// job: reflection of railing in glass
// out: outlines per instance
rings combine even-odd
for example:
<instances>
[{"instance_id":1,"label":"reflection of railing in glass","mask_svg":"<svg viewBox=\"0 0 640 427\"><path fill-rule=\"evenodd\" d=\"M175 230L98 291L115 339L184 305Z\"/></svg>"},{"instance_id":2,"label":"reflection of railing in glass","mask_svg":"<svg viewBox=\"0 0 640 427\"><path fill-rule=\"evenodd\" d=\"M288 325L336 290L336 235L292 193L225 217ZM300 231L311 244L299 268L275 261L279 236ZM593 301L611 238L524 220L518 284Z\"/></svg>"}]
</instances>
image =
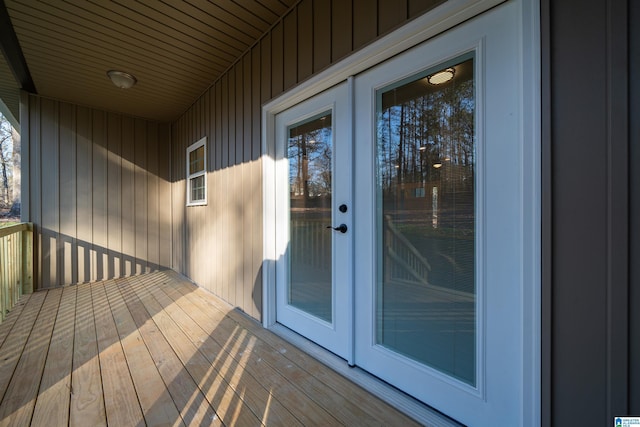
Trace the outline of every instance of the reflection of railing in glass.
<instances>
[{"instance_id":1,"label":"reflection of railing in glass","mask_svg":"<svg viewBox=\"0 0 640 427\"><path fill-rule=\"evenodd\" d=\"M429 285L428 276L432 266L429 263L415 247L411 242L404 237L394 225L389 215L385 215L384 220L384 244L386 253L384 271L384 279L386 283L397 282L407 282L425 286Z\"/></svg>"},{"instance_id":2,"label":"reflection of railing in glass","mask_svg":"<svg viewBox=\"0 0 640 427\"><path fill-rule=\"evenodd\" d=\"M296 266L327 271L331 271L331 233L326 230L326 220L319 219L315 220L291 218L291 246L298 249L291 254L291 263Z\"/></svg>"}]
</instances>

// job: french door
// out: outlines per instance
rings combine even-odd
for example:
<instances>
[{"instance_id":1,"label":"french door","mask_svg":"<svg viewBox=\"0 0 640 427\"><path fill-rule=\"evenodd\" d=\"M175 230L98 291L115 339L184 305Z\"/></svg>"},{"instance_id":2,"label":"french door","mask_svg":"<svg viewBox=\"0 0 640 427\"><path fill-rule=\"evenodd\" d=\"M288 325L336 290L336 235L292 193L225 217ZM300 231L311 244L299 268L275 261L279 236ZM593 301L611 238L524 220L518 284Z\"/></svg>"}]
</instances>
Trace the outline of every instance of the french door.
<instances>
[{"instance_id":1,"label":"french door","mask_svg":"<svg viewBox=\"0 0 640 427\"><path fill-rule=\"evenodd\" d=\"M352 331L351 312L348 305L352 298L352 238L351 223L352 209L351 126L347 83L342 83L276 116L276 158L278 162L276 168L277 201L276 206L276 246L282 248L283 257L277 263L277 321L292 329L344 358L350 358L348 351Z\"/></svg>"},{"instance_id":2,"label":"french door","mask_svg":"<svg viewBox=\"0 0 640 427\"><path fill-rule=\"evenodd\" d=\"M520 2L508 2L421 44L283 112L276 115L277 238L284 254L277 262L277 321L461 422L472 425L495 425L523 421L525 342L524 272L533 268L524 257L531 220L526 210L533 195L524 186L532 177L524 159L523 84Z\"/></svg>"}]
</instances>

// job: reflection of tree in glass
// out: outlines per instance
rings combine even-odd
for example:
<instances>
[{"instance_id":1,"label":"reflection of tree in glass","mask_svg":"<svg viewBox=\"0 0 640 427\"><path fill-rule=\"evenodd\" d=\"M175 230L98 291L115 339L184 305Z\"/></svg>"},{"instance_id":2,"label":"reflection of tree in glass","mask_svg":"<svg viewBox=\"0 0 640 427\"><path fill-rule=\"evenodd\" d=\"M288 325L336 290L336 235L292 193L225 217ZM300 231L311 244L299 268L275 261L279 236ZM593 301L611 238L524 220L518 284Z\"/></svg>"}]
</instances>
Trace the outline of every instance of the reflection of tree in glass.
<instances>
[{"instance_id":1,"label":"reflection of tree in glass","mask_svg":"<svg viewBox=\"0 0 640 427\"><path fill-rule=\"evenodd\" d=\"M288 144L289 172L292 195L310 197L327 195L331 193L331 166L332 150L331 127L322 127L296 135L290 138Z\"/></svg>"},{"instance_id":2,"label":"reflection of tree in glass","mask_svg":"<svg viewBox=\"0 0 640 427\"><path fill-rule=\"evenodd\" d=\"M379 183L384 193L393 192L403 183L424 183L441 179L444 171L441 167L445 162L449 165L447 179L442 185L449 186L455 184L458 189L462 186L467 189L472 189L473 184L474 152L474 85L471 79L460 81L455 80L439 88L417 84L420 80L384 93L378 120L378 146ZM411 95L407 97L407 86L411 86Z\"/></svg>"}]
</instances>

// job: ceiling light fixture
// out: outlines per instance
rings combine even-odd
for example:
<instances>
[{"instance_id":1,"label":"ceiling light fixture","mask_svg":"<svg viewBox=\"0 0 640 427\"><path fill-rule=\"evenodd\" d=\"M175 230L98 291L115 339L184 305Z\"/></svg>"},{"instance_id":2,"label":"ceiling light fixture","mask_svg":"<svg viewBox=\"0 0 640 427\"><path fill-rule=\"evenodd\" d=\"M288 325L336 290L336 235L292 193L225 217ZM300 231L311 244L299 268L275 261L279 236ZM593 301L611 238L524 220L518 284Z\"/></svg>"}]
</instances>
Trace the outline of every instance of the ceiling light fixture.
<instances>
[{"instance_id":1,"label":"ceiling light fixture","mask_svg":"<svg viewBox=\"0 0 640 427\"><path fill-rule=\"evenodd\" d=\"M114 85L122 89L128 89L136 84L137 80L134 76L128 73L122 71L112 70L107 71L107 76L110 78Z\"/></svg>"},{"instance_id":2,"label":"ceiling light fixture","mask_svg":"<svg viewBox=\"0 0 640 427\"><path fill-rule=\"evenodd\" d=\"M437 85L445 83L454 78L455 72L454 68L448 68L427 76L428 82L433 85Z\"/></svg>"}]
</instances>

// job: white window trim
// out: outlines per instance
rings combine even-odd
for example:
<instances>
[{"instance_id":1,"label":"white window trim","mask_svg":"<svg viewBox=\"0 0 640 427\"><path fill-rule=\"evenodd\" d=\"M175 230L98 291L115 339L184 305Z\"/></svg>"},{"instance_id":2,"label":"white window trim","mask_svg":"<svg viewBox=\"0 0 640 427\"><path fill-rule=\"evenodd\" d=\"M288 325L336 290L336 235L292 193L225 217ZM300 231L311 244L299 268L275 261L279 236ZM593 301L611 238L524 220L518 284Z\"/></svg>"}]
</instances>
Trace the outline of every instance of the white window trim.
<instances>
[{"instance_id":1,"label":"white window trim","mask_svg":"<svg viewBox=\"0 0 640 427\"><path fill-rule=\"evenodd\" d=\"M207 140L206 136L192 144L187 148L186 153L186 206L200 206L207 205L207 143L206 145ZM202 171L192 174L189 173L190 167L190 153L201 147L204 147L204 167ZM193 178L196 178L200 176L204 176L204 199L195 201L191 200L191 193L190 183Z\"/></svg>"}]
</instances>

